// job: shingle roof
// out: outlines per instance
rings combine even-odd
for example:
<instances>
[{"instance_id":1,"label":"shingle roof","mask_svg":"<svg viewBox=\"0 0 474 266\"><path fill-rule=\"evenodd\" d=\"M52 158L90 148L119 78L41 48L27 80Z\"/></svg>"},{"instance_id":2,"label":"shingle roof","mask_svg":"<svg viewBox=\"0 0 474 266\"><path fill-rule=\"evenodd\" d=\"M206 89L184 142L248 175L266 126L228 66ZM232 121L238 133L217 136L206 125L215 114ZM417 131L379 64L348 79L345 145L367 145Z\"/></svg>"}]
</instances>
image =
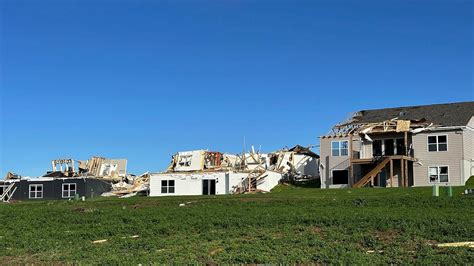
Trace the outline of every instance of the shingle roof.
<instances>
[{"instance_id":1,"label":"shingle roof","mask_svg":"<svg viewBox=\"0 0 474 266\"><path fill-rule=\"evenodd\" d=\"M473 115L474 117L474 101L470 102L461 102L455 103L437 104L418 106L401 107L381 109L367 110L363 110L355 114L353 118L356 120L352 123L368 123L379 122L397 117L400 119L409 120L415 120L424 119L428 122L444 126L466 126Z\"/></svg>"},{"instance_id":2,"label":"shingle roof","mask_svg":"<svg viewBox=\"0 0 474 266\"><path fill-rule=\"evenodd\" d=\"M308 148L304 147L300 145L297 145L292 148L288 150L291 151L292 151L298 154L302 154L317 158L320 158L320 156L312 151Z\"/></svg>"}]
</instances>

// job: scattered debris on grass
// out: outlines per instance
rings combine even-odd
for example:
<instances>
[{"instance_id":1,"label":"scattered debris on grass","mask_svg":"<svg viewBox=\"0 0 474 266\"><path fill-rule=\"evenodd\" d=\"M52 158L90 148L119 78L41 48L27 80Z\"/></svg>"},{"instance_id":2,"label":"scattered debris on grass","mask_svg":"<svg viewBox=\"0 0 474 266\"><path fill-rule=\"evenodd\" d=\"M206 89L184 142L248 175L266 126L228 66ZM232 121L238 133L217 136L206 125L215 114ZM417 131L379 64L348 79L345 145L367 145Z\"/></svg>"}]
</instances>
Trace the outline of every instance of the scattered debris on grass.
<instances>
[{"instance_id":1,"label":"scattered debris on grass","mask_svg":"<svg viewBox=\"0 0 474 266\"><path fill-rule=\"evenodd\" d=\"M97 240L91 242L94 244L104 243L108 241L107 239L100 239L102 240Z\"/></svg>"},{"instance_id":2,"label":"scattered debris on grass","mask_svg":"<svg viewBox=\"0 0 474 266\"><path fill-rule=\"evenodd\" d=\"M367 250L366 254L367 253L370 254L375 253L379 253L380 254L384 252L385 251L380 250L376 251L377 250Z\"/></svg>"},{"instance_id":3,"label":"scattered debris on grass","mask_svg":"<svg viewBox=\"0 0 474 266\"><path fill-rule=\"evenodd\" d=\"M133 235L131 236L125 236L121 237L122 239L129 238L135 239L133 238L139 238L139 235Z\"/></svg>"},{"instance_id":4,"label":"scattered debris on grass","mask_svg":"<svg viewBox=\"0 0 474 266\"><path fill-rule=\"evenodd\" d=\"M468 242L463 242L445 243L438 244L435 246L440 247L467 247L474 248L474 241L466 241Z\"/></svg>"}]
</instances>

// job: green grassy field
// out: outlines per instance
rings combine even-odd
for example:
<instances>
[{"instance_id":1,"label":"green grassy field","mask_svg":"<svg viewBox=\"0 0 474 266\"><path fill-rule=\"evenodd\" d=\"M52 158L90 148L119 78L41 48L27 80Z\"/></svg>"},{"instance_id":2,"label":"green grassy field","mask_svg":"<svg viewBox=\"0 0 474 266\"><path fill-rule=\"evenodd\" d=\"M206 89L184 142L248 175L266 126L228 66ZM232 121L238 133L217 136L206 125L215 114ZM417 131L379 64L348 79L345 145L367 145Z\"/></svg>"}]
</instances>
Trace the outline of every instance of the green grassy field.
<instances>
[{"instance_id":1,"label":"green grassy field","mask_svg":"<svg viewBox=\"0 0 474 266\"><path fill-rule=\"evenodd\" d=\"M31 201L0 205L0 262L5 263L54 263L63 262L127 264L172 262L181 263L394 263L466 264L474 262L474 248L438 248L432 244L439 243L465 241L474 241L474 197L461 196L462 188L456 188L454 197L431 198L431 188L326 190L290 187L278 187L275 192L256 195L201 197L132 198L126 199L100 198L83 202L51 201ZM106 238L104 243L91 243ZM178 204L192 202L183 207Z\"/></svg>"}]
</instances>

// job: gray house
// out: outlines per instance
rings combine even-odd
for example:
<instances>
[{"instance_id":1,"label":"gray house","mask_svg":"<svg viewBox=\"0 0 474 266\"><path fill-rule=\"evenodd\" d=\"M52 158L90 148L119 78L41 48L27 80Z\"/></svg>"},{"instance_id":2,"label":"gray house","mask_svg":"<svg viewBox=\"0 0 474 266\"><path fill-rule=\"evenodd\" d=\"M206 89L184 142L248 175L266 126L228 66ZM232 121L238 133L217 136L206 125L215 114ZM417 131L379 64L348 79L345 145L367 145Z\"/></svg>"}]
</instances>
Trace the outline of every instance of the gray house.
<instances>
[{"instance_id":1,"label":"gray house","mask_svg":"<svg viewBox=\"0 0 474 266\"><path fill-rule=\"evenodd\" d=\"M76 195L91 198L99 196L103 193L110 191L112 187L111 183L99 178L87 177L55 178L51 177L39 177L41 178L36 178L4 180L0 180L0 201L19 200L45 200L68 199L74 198Z\"/></svg>"},{"instance_id":2,"label":"gray house","mask_svg":"<svg viewBox=\"0 0 474 266\"><path fill-rule=\"evenodd\" d=\"M359 187L370 186L391 187L430 186L434 184L458 186L464 185L468 178L474 174L474 102L462 102L456 103L440 104L358 111L346 121L335 125L328 134L320 137L320 160L321 188Z\"/></svg>"}]
</instances>

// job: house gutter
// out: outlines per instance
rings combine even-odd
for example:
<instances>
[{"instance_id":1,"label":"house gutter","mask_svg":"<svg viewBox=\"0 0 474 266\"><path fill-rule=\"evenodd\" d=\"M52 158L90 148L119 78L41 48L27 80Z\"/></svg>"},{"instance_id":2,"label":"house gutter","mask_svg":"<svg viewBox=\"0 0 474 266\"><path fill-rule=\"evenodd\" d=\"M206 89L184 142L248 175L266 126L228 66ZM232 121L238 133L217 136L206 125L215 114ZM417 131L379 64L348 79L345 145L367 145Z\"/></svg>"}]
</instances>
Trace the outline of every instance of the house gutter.
<instances>
[{"instance_id":1,"label":"house gutter","mask_svg":"<svg viewBox=\"0 0 474 266\"><path fill-rule=\"evenodd\" d=\"M423 128L411 130L411 133L417 134L425 131L438 131L456 129L466 130L473 131L474 133L474 128L467 126L448 126L444 127L433 127Z\"/></svg>"}]
</instances>

